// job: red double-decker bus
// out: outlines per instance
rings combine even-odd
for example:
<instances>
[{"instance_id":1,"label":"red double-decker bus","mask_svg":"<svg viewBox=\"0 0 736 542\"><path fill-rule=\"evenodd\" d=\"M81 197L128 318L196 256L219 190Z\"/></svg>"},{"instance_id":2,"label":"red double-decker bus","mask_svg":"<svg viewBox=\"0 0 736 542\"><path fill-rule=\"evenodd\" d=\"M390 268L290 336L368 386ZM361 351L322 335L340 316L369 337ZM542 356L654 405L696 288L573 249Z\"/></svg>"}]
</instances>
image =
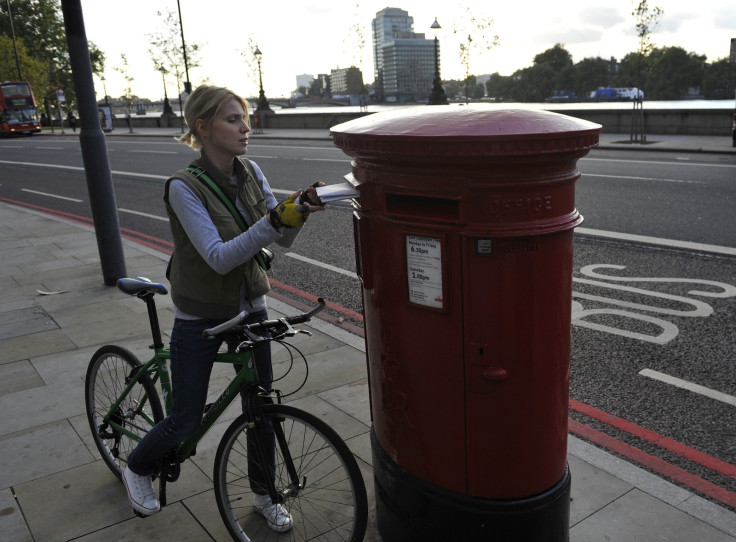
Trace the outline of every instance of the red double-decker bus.
<instances>
[{"instance_id":1,"label":"red double-decker bus","mask_svg":"<svg viewBox=\"0 0 736 542\"><path fill-rule=\"evenodd\" d=\"M21 134L30 134L41 131L39 117L32 89L29 83L25 82L10 81L0 83L0 134L4 135Z\"/></svg>"}]
</instances>

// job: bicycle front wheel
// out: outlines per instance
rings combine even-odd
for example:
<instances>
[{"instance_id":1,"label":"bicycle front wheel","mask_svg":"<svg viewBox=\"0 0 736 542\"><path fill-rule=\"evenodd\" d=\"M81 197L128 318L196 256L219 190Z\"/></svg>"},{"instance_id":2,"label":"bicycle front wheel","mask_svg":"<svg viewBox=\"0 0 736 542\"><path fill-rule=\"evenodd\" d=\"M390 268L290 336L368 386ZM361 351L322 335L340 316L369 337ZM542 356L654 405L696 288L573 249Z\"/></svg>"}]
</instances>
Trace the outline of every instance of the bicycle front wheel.
<instances>
[{"instance_id":1,"label":"bicycle front wheel","mask_svg":"<svg viewBox=\"0 0 736 542\"><path fill-rule=\"evenodd\" d=\"M87 415L91 431L96 445L105 462L114 474L120 478L127 463L128 456L143 436L157 423L163 419L163 410L154 385L146 374L141 376L125 398L115 410L110 411L142 364L136 356L126 349L117 346L109 345L101 348L94 354L89 364L85 382L85 399ZM120 430L121 427L136 438Z\"/></svg>"},{"instance_id":2,"label":"bicycle front wheel","mask_svg":"<svg viewBox=\"0 0 736 542\"><path fill-rule=\"evenodd\" d=\"M290 540L299 541L315 540L362 541L366 529L368 510L365 486L357 462L347 446L327 424L312 415L290 406L273 404L261 407L264 418L271 423L276 434L275 467L274 472L275 488L284 498L283 504L292 516L293 528L285 534L270 530L266 521L252 506L254 497L248 472L246 432L250 423L245 415L241 415L230 426L221 440L215 459L214 482L217 504L224 522L235 540L246 541Z\"/></svg>"}]
</instances>

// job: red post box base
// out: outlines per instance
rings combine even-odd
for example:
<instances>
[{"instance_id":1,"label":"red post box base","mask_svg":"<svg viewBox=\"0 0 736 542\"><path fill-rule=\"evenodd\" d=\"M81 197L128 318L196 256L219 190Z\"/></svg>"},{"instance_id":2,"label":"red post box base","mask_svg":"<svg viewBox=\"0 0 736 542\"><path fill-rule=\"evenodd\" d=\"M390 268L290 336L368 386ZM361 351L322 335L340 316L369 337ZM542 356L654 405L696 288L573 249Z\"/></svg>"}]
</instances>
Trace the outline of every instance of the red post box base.
<instances>
[{"instance_id":1,"label":"red post box base","mask_svg":"<svg viewBox=\"0 0 736 542\"><path fill-rule=\"evenodd\" d=\"M472 498L441 488L410 474L395 463L382 448L371 430L372 451L376 501L376 516L378 529L384 542L481 541L527 542L567 542L569 538L569 518L571 483L569 467L561 480L551 489L541 494L518 500L496 500Z\"/></svg>"}]
</instances>

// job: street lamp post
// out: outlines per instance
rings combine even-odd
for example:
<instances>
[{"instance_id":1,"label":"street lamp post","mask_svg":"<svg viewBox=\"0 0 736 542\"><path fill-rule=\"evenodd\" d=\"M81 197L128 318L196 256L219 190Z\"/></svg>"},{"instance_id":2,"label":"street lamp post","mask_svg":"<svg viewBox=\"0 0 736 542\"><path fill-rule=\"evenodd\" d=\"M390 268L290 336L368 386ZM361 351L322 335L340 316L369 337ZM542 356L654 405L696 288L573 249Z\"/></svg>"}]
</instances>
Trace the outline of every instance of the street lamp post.
<instances>
[{"instance_id":1,"label":"street lamp post","mask_svg":"<svg viewBox=\"0 0 736 542\"><path fill-rule=\"evenodd\" d=\"M254 55L257 60L259 76L259 97L257 103L256 111L271 111L271 109L263 88L261 66L261 61L262 53L256 45L256 50L254 51Z\"/></svg>"},{"instance_id":2,"label":"street lamp post","mask_svg":"<svg viewBox=\"0 0 736 542\"><path fill-rule=\"evenodd\" d=\"M7 9L9 18L9 22L14 51L17 70L18 72L18 80L21 81L23 80L16 40L16 37L14 32L13 19L11 9L10 0L6 0Z\"/></svg>"},{"instance_id":3,"label":"street lamp post","mask_svg":"<svg viewBox=\"0 0 736 542\"><path fill-rule=\"evenodd\" d=\"M184 91L188 96L192 91L192 87L191 83L189 79L187 55L183 27L182 18L180 4L179 0L177 0L178 14L179 18L180 30L182 42L182 48L183 56L185 67L185 72L186 80L184 83ZM181 101L181 95L180 98Z\"/></svg>"},{"instance_id":4,"label":"street lamp post","mask_svg":"<svg viewBox=\"0 0 736 542\"><path fill-rule=\"evenodd\" d=\"M105 103L108 107L109 105L108 96L106 88L106 84L105 82L106 80L104 76L101 76L100 78L103 84L103 90L105 95L104 97Z\"/></svg>"},{"instance_id":5,"label":"street lamp post","mask_svg":"<svg viewBox=\"0 0 736 542\"><path fill-rule=\"evenodd\" d=\"M168 73L164 66L159 66L159 70L162 74L162 78L164 89L164 93L165 97L163 107L163 114L174 114L173 110L171 106L168 97L165 76Z\"/></svg>"},{"instance_id":6,"label":"street lamp post","mask_svg":"<svg viewBox=\"0 0 736 542\"><path fill-rule=\"evenodd\" d=\"M428 105L441 105L448 104L448 100L441 83L439 67L438 40L437 34L441 27L436 17L430 28L434 31L435 36L434 41L435 73L433 81L433 86L429 98Z\"/></svg>"}]
</instances>

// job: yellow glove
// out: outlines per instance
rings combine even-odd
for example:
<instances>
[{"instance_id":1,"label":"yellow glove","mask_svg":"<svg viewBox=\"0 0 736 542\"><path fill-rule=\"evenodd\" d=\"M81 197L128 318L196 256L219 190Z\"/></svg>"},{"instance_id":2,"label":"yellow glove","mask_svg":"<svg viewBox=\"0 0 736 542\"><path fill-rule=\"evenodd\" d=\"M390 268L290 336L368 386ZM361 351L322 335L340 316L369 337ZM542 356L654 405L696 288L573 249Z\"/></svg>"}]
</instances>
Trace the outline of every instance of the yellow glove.
<instances>
[{"instance_id":1,"label":"yellow glove","mask_svg":"<svg viewBox=\"0 0 736 542\"><path fill-rule=\"evenodd\" d=\"M276 228L297 228L302 227L309 217L309 206L295 203L294 198L290 198L278 204L270 213L270 220L272 225Z\"/></svg>"}]
</instances>

